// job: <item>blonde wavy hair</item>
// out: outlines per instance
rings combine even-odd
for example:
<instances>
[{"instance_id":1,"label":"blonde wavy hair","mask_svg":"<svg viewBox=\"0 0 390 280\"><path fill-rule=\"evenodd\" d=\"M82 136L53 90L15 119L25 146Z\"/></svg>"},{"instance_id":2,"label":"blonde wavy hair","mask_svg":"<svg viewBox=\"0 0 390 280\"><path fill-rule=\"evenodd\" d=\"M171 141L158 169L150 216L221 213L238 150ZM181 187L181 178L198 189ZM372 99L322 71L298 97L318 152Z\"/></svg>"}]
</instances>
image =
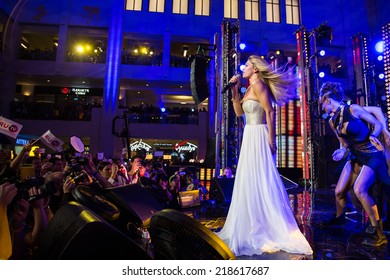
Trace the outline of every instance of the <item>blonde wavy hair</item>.
<instances>
[{"instance_id":1,"label":"blonde wavy hair","mask_svg":"<svg viewBox=\"0 0 390 280\"><path fill-rule=\"evenodd\" d=\"M250 63L252 63L253 67L258 70L257 74L259 79L268 87L273 97L273 100L280 106L288 102L288 101L296 96L297 79L295 74L290 70L286 71L283 67L273 70L269 64L269 63L259 56L255 55L251 55L248 59Z\"/></svg>"}]
</instances>

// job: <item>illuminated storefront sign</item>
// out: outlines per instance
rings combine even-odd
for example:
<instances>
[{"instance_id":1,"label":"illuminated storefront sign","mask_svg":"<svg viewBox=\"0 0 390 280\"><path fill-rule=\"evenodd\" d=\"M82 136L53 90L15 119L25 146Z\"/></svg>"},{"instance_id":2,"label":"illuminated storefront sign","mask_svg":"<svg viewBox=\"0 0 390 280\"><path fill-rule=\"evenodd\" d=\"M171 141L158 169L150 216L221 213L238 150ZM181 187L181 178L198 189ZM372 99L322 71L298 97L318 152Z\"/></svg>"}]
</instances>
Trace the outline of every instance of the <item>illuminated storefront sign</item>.
<instances>
[{"instance_id":1,"label":"illuminated storefront sign","mask_svg":"<svg viewBox=\"0 0 390 280\"><path fill-rule=\"evenodd\" d=\"M140 139L140 140L135 142L130 145L131 151L135 151L145 149L148 153L151 149L151 146L146 143L142 141L142 139Z\"/></svg>"},{"instance_id":2,"label":"illuminated storefront sign","mask_svg":"<svg viewBox=\"0 0 390 280\"><path fill-rule=\"evenodd\" d=\"M50 94L48 95L57 94L75 96L103 96L103 89L101 88L96 88L74 87L59 87L39 86L35 86L34 89L34 94Z\"/></svg>"},{"instance_id":3,"label":"illuminated storefront sign","mask_svg":"<svg viewBox=\"0 0 390 280\"><path fill-rule=\"evenodd\" d=\"M188 152L189 153L193 152L198 148L195 144L191 143L186 140L176 144L174 148L178 153L184 152Z\"/></svg>"},{"instance_id":4,"label":"illuminated storefront sign","mask_svg":"<svg viewBox=\"0 0 390 280\"><path fill-rule=\"evenodd\" d=\"M61 91L61 93L66 95L70 94L81 95L86 95L90 93L90 89L88 88L62 88Z\"/></svg>"},{"instance_id":5,"label":"illuminated storefront sign","mask_svg":"<svg viewBox=\"0 0 390 280\"><path fill-rule=\"evenodd\" d=\"M88 88L71 88L71 92L77 95L85 95L90 92Z\"/></svg>"},{"instance_id":6,"label":"illuminated storefront sign","mask_svg":"<svg viewBox=\"0 0 390 280\"><path fill-rule=\"evenodd\" d=\"M197 145L186 140L178 142L173 140L140 139L138 140L133 138L130 147L132 152L138 151L143 149L147 152L152 152L156 150L162 150L173 152L180 154L185 153L190 153L194 152L198 149Z\"/></svg>"}]
</instances>

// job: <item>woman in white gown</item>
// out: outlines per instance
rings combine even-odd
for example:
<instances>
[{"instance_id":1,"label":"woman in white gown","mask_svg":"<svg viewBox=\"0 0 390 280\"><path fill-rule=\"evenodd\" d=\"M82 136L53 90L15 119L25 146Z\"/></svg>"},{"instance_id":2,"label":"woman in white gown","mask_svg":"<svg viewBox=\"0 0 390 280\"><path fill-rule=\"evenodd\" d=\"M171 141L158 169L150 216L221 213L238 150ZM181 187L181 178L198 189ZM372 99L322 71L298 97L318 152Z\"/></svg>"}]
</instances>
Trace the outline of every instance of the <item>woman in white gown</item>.
<instances>
[{"instance_id":1,"label":"woman in white gown","mask_svg":"<svg viewBox=\"0 0 390 280\"><path fill-rule=\"evenodd\" d=\"M287 72L279 73L272 71L268 63L258 56L250 56L243 71L243 78L249 79L250 85L241 101L238 92L238 77L234 76L229 82L236 84L232 89L233 106L237 117L245 114L246 120L231 202L225 225L218 235L230 248L237 255L251 255L282 250L291 253L311 255L313 252L308 242L300 231L292 211L286 191L275 164L276 147L275 122L275 112L272 103L284 104L292 97L291 88L296 86L296 79Z\"/></svg>"}]
</instances>

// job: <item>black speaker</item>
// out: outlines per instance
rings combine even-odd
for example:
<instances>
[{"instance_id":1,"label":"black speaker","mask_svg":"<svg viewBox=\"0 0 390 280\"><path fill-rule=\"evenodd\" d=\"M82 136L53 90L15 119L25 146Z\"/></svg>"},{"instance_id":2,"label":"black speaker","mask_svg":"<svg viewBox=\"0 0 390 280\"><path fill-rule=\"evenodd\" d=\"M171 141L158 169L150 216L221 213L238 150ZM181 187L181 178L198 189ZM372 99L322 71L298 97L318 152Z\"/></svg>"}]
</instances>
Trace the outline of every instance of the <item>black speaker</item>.
<instances>
[{"instance_id":1,"label":"black speaker","mask_svg":"<svg viewBox=\"0 0 390 280\"><path fill-rule=\"evenodd\" d=\"M227 245L214 233L198 221L177 210L169 209L164 209L151 218L149 233L150 232L151 241L153 246L155 259L170 260L176 259L181 260L234 260L236 257Z\"/></svg>"},{"instance_id":2,"label":"black speaker","mask_svg":"<svg viewBox=\"0 0 390 280\"><path fill-rule=\"evenodd\" d=\"M163 209L161 204L153 195L149 190L145 188L138 184L132 184L123 186L110 188L104 190L104 196L119 208L121 213L121 220L125 219L129 224L133 224L137 228L142 227L146 227L150 219L154 214Z\"/></svg>"},{"instance_id":3,"label":"black speaker","mask_svg":"<svg viewBox=\"0 0 390 280\"><path fill-rule=\"evenodd\" d=\"M234 178L214 178L211 180L210 189L210 199L214 199L218 203L230 203L231 201L232 194L234 185Z\"/></svg>"},{"instance_id":4,"label":"black speaker","mask_svg":"<svg viewBox=\"0 0 390 280\"><path fill-rule=\"evenodd\" d=\"M71 260L97 260L116 259L124 260L153 259L140 246L124 234L115 228L94 212L85 206L73 201L61 206L49 223L42 240L43 240L38 250L38 258L52 260L56 259Z\"/></svg>"},{"instance_id":5,"label":"black speaker","mask_svg":"<svg viewBox=\"0 0 390 280\"><path fill-rule=\"evenodd\" d=\"M209 59L203 56L195 56L191 63L191 73L190 78L191 86L191 90L193 98L197 106L199 104L209 97L210 94L206 76Z\"/></svg>"}]
</instances>

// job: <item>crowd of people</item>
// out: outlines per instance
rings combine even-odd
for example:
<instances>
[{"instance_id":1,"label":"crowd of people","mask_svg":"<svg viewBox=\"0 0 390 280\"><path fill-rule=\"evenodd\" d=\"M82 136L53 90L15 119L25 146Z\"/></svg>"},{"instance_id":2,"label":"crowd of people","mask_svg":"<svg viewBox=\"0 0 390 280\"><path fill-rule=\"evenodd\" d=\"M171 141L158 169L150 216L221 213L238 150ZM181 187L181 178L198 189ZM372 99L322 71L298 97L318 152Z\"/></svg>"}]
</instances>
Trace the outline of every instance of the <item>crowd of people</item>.
<instances>
[{"instance_id":1,"label":"crowd of people","mask_svg":"<svg viewBox=\"0 0 390 280\"><path fill-rule=\"evenodd\" d=\"M98 108L102 105L93 103L83 104L79 102L54 102L52 103L44 102L22 101L18 100L16 101L12 101L10 105L10 116L15 119L24 119L43 120L50 119L54 120L83 121L90 121L92 117L92 108Z\"/></svg>"},{"instance_id":2,"label":"crowd of people","mask_svg":"<svg viewBox=\"0 0 390 280\"><path fill-rule=\"evenodd\" d=\"M0 170L0 259L32 259L36 258L42 238L49 222L63 205L75 199L73 192L77 186L86 186L95 190L101 190L125 186L130 187L134 184L140 185L150 191L151 196L160 204L162 209L168 208L177 209L182 208L178 199L179 192L198 189L203 193L207 191L199 182L194 172L187 167L181 167L175 171L166 170L162 162L158 160L146 162L144 153L135 154L128 164L119 160L107 159L98 160L89 154L84 155L66 154L56 154L42 158L38 155L30 156L31 144L26 144L18 155L11 160L2 160ZM28 167L32 172L21 171Z\"/></svg>"}]
</instances>

